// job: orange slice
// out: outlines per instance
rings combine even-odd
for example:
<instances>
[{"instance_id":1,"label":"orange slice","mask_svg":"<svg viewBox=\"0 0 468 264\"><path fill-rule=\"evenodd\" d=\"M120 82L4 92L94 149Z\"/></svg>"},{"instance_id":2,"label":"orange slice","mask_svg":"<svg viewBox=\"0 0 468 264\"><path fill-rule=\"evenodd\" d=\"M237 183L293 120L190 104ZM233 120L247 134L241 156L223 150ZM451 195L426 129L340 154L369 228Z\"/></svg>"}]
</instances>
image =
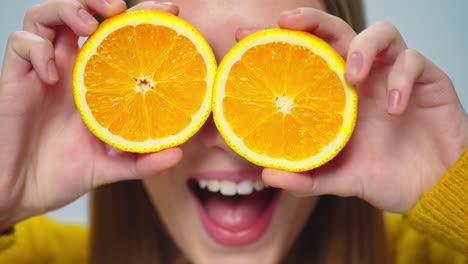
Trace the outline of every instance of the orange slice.
<instances>
[{"instance_id":1,"label":"orange slice","mask_svg":"<svg viewBox=\"0 0 468 264\"><path fill-rule=\"evenodd\" d=\"M279 29L272 29L250 35L238 43L230 50L221 63L215 80L213 113L215 122L224 139L236 152L257 165L291 171L305 171L319 166L336 156L350 138L355 125L357 110L357 94L354 87L344 80L345 62L337 52L323 40L309 33Z\"/></svg>"},{"instance_id":2,"label":"orange slice","mask_svg":"<svg viewBox=\"0 0 468 264\"><path fill-rule=\"evenodd\" d=\"M102 23L97 30L85 43L77 56L73 74L73 88L76 105L82 118L91 131L103 141L122 150L134 152L152 152L178 145L186 141L203 125L211 110L212 89L216 67L215 57L207 42L199 32L187 22L171 14L153 10L129 11L111 18Z\"/></svg>"}]
</instances>

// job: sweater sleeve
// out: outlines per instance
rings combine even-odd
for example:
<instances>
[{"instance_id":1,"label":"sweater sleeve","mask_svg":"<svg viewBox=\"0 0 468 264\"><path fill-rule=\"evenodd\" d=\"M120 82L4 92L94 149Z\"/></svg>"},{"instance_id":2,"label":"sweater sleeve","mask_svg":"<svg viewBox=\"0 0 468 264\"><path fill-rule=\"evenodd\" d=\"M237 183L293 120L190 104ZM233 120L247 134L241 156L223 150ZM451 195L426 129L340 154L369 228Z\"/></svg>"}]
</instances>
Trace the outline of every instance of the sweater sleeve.
<instances>
[{"instance_id":1,"label":"sweater sleeve","mask_svg":"<svg viewBox=\"0 0 468 264\"><path fill-rule=\"evenodd\" d=\"M412 228L408 222L404 220L405 216L398 214L386 214L385 219L385 223L387 234L387 240L391 259L388 263L397 264L412 264L416 263L433 264L468 264L468 256L452 248L450 248L436 240L431 238L426 235L419 232Z\"/></svg>"},{"instance_id":2,"label":"sweater sleeve","mask_svg":"<svg viewBox=\"0 0 468 264\"><path fill-rule=\"evenodd\" d=\"M88 249L87 244L88 232L85 227L74 225L67 225L59 223L42 216L29 219L17 224L14 229L13 233L0 236L0 246L4 245L0 250L0 263L16 263L20 264L39 263L62 264L76 263L77 264L85 264L88 260Z\"/></svg>"},{"instance_id":3,"label":"sweater sleeve","mask_svg":"<svg viewBox=\"0 0 468 264\"><path fill-rule=\"evenodd\" d=\"M416 205L409 211L406 219L411 227L420 232L436 240L449 247L468 255L468 157L468 148L459 159L439 181L432 189L428 191Z\"/></svg>"}]
</instances>

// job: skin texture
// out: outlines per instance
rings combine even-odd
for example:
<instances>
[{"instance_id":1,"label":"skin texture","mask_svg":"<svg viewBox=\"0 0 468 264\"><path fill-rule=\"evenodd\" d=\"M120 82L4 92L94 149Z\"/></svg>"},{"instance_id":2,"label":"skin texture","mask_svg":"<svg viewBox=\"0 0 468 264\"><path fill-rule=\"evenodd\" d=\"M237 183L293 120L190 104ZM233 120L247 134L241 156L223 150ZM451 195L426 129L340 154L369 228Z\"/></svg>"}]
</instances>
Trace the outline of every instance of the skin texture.
<instances>
[{"instance_id":1,"label":"skin texture","mask_svg":"<svg viewBox=\"0 0 468 264\"><path fill-rule=\"evenodd\" d=\"M70 79L74 56L78 50L77 42L78 36L87 36L96 30L97 23L90 15L91 9L107 18L126 9L123 1L85 0L52 0L33 7L27 12L23 30L11 34L7 45L0 80L0 128L0 144L0 232L22 220L40 214L64 205L97 186L126 179L143 179L151 198L171 234L187 256L196 262L220 261L276 261L296 237L309 213L313 209L317 195L326 194L361 197L382 210L405 213L429 190L462 153L468 144L468 119L446 74L416 50L408 50L397 28L386 22L376 23L358 35L340 19L319 11L324 6L318 1L242 0L230 5L231 1L176 1L172 4L145 2L135 8L152 8L180 15L200 29L212 46L219 61L235 41L259 29L278 26L308 31L326 39L347 61L346 79L357 85L360 100L357 126L349 144L334 160L310 172L292 173L269 169L263 170L263 179L267 184L287 190L299 197L285 193L274 217L270 231L255 244L242 248L224 248L210 240L196 221L182 224L182 219L197 219L185 185L186 178L194 172L221 167L227 169L249 168L253 166L232 152L226 145L210 119L199 133L181 147L150 154L124 153L108 147L91 134L81 120L73 102Z\"/></svg>"}]
</instances>

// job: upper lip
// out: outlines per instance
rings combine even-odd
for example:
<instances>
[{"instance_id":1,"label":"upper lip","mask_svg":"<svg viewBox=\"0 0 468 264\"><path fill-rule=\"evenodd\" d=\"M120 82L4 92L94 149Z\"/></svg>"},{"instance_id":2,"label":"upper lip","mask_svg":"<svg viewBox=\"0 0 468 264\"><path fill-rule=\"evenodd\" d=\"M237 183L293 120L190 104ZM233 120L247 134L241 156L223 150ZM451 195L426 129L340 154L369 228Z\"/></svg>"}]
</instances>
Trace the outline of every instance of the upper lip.
<instances>
[{"instance_id":1,"label":"upper lip","mask_svg":"<svg viewBox=\"0 0 468 264\"><path fill-rule=\"evenodd\" d=\"M242 181L249 180L261 180L262 168L248 168L250 169L227 170L219 170L205 171L193 174L188 179L205 180L223 180L232 181L238 183Z\"/></svg>"}]
</instances>

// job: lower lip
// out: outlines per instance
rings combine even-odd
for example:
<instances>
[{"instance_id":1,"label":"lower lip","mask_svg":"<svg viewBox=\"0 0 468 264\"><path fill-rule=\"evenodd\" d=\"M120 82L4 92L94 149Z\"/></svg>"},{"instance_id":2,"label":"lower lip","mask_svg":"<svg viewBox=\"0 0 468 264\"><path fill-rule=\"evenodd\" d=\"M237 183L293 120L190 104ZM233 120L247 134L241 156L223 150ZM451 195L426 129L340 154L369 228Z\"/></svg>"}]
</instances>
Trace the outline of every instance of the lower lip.
<instances>
[{"instance_id":1,"label":"lower lip","mask_svg":"<svg viewBox=\"0 0 468 264\"><path fill-rule=\"evenodd\" d=\"M263 213L252 225L245 229L238 232L233 232L220 226L210 218L199 200L196 196L196 194L191 191L192 197L194 199L202 224L209 235L212 239L223 246L232 247L240 247L249 245L260 239L265 233L271 221L274 212L279 202L282 190L278 190L274 195L271 202Z\"/></svg>"}]
</instances>

